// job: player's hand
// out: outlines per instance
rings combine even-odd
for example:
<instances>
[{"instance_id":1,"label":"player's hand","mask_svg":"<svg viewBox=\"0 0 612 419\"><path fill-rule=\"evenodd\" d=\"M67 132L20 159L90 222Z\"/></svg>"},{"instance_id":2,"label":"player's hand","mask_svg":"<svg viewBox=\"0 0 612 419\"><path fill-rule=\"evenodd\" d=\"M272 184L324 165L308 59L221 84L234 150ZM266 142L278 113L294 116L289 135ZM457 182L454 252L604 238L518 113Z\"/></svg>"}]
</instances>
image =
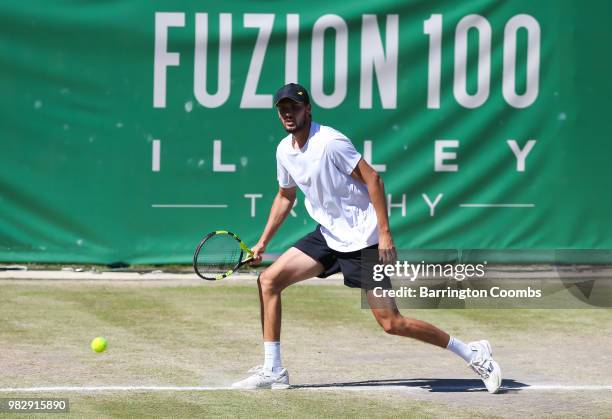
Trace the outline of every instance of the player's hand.
<instances>
[{"instance_id":1,"label":"player's hand","mask_svg":"<svg viewBox=\"0 0 612 419\"><path fill-rule=\"evenodd\" d=\"M253 247L251 249L253 253L253 260L249 262L249 265L254 266L260 264L262 260L262 256L265 251L266 247L266 245L262 243L258 243Z\"/></svg>"},{"instance_id":2,"label":"player's hand","mask_svg":"<svg viewBox=\"0 0 612 419\"><path fill-rule=\"evenodd\" d=\"M391 234L388 230L387 232L380 232L379 237L379 261L383 263L394 263L397 258L396 248L395 248Z\"/></svg>"}]
</instances>

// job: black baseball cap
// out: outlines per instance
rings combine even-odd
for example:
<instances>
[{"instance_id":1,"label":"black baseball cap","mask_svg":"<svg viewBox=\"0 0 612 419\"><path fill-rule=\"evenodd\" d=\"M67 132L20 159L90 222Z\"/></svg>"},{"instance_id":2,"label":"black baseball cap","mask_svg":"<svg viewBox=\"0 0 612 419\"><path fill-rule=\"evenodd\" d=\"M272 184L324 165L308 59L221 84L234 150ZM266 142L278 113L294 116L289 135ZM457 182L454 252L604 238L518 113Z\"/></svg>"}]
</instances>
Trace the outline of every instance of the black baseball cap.
<instances>
[{"instance_id":1,"label":"black baseball cap","mask_svg":"<svg viewBox=\"0 0 612 419\"><path fill-rule=\"evenodd\" d=\"M310 102L309 96L307 90L302 86L298 84L294 83L289 83L280 88L274 95L274 104L275 106L282 100L287 98L300 103L309 104Z\"/></svg>"}]
</instances>

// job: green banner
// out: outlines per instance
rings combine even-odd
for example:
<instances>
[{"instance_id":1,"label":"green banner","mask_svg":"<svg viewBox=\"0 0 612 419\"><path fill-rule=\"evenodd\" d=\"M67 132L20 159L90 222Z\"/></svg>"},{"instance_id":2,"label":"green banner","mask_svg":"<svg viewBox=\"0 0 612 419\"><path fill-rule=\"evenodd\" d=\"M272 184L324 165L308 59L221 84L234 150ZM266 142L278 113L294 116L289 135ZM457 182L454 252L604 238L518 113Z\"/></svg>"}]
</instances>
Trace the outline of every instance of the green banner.
<instances>
[{"instance_id":1,"label":"green banner","mask_svg":"<svg viewBox=\"0 0 612 419\"><path fill-rule=\"evenodd\" d=\"M592 0L587 7L574 1L350 1L337 3L315 0L301 6L294 2L130 1L101 2L29 0L0 3L0 117L2 151L0 161L0 260L11 261L104 263L188 263L200 238L210 230L228 229L252 245L258 240L277 189L275 147L285 134L272 105L272 95L283 83L298 81L311 91L314 120L342 131L384 178L396 246L406 249L455 249L459 255L489 251L493 261L504 261L511 253L554 261L559 256L597 250L605 257L612 248L612 199L609 193L612 119L607 110L612 91L612 59L605 49L610 37L611 2ZM299 195L297 204L267 251L278 254L314 227Z\"/></svg>"}]
</instances>

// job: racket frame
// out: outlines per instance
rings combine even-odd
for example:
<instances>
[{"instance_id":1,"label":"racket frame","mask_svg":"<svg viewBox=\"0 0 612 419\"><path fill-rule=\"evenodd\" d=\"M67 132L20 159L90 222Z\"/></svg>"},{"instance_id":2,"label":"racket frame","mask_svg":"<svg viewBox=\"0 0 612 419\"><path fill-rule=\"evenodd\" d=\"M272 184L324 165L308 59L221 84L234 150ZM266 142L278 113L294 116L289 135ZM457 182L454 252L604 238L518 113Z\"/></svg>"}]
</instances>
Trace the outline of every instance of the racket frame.
<instances>
[{"instance_id":1,"label":"racket frame","mask_svg":"<svg viewBox=\"0 0 612 419\"><path fill-rule=\"evenodd\" d=\"M215 280L220 280L229 276L232 274L242 266L254 259L254 255L251 249L235 234L226 230L217 230L207 234L200 242L196 249L193 259L193 265L195 273L202 279L214 281ZM216 235L220 235L221 234L225 234L230 236L236 240L242 250L241 257L246 253L247 257L238 262L234 267L223 273L212 276L206 276L206 274L202 273L198 270L198 265L197 261L201 250L207 240Z\"/></svg>"}]
</instances>

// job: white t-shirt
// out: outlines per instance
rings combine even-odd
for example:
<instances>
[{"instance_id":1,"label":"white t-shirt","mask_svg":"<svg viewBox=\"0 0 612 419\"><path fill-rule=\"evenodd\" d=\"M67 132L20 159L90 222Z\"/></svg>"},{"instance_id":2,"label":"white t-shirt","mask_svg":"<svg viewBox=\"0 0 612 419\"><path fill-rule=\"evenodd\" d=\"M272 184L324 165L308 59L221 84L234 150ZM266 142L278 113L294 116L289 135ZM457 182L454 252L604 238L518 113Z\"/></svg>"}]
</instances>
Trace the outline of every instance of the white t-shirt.
<instances>
[{"instance_id":1,"label":"white t-shirt","mask_svg":"<svg viewBox=\"0 0 612 419\"><path fill-rule=\"evenodd\" d=\"M356 251L378 243L378 230L376 214L365 184L354 179L350 175L361 158L351 142L346 136L332 128L312 122L308 140L300 150L293 147L291 133L278 144L276 155L277 163L277 176L280 187L284 188L299 187L306 197L305 205L310 216L321 225L321 232L330 248L342 252Z\"/></svg>"}]
</instances>

